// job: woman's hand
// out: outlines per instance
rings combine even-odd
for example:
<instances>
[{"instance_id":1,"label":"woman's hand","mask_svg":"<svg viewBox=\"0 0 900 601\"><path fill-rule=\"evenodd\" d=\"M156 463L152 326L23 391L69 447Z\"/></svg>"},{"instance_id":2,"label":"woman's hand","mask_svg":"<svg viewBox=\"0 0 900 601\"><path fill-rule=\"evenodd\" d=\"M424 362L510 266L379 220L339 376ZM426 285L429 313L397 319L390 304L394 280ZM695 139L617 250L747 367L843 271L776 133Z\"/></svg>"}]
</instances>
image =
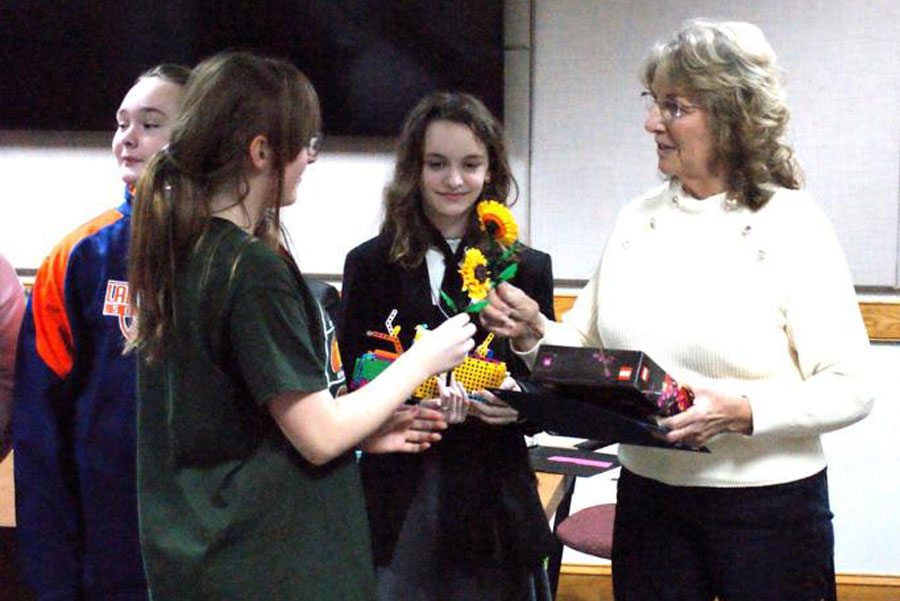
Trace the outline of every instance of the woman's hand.
<instances>
[{"instance_id":1,"label":"woman's hand","mask_svg":"<svg viewBox=\"0 0 900 601\"><path fill-rule=\"evenodd\" d=\"M456 380L451 371L449 384L445 384L446 375L438 373L437 380L439 397L421 401L420 405L441 411L447 424L455 424L464 422L468 412L469 398L464 386Z\"/></svg>"},{"instance_id":2,"label":"woman's hand","mask_svg":"<svg viewBox=\"0 0 900 601\"><path fill-rule=\"evenodd\" d=\"M664 437L669 442L680 442L692 447L700 447L721 432L731 432L752 435L753 426L751 405L748 398L728 396L712 390L703 388L692 388L695 396L693 406L676 415L660 420L659 425L670 430Z\"/></svg>"},{"instance_id":3,"label":"woman's hand","mask_svg":"<svg viewBox=\"0 0 900 601\"><path fill-rule=\"evenodd\" d=\"M448 428L442 412L431 408L418 406L405 406L396 410L378 430L360 443L360 448L367 453L386 453L397 452L418 453L424 451L430 447L432 443L438 442L441 438L439 431Z\"/></svg>"},{"instance_id":4,"label":"woman's hand","mask_svg":"<svg viewBox=\"0 0 900 601\"><path fill-rule=\"evenodd\" d=\"M532 299L520 289L506 282L492 289L487 298L489 303L480 313L480 319L483 326L498 336L510 338L514 348L520 352L529 350L539 343L544 334L544 324L538 303Z\"/></svg>"},{"instance_id":5,"label":"woman's hand","mask_svg":"<svg viewBox=\"0 0 900 601\"><path fill-rule=\"evenodd\" d=\"M447 320L434 330L426 331L404 355L410 354L423 362L429 375L449 371L461 363L474 346L473 336L476 330L475 324L471 322L467 314L461 313Z\"/></svg>"},{"instance_id":6,"label":"woman's hand","mask_svg":"<svg viewBox=\"0 0 900 601\"><path fill-rule=\"evenodd\" d=\"M469 412L486 423L498 426L506 425L517 422L519 418L518 412L497 396L486 390L474 392L469 405ZM521 390L513 378L507 377L499 388L505 390Z\"/></svg>"}]
</instances>

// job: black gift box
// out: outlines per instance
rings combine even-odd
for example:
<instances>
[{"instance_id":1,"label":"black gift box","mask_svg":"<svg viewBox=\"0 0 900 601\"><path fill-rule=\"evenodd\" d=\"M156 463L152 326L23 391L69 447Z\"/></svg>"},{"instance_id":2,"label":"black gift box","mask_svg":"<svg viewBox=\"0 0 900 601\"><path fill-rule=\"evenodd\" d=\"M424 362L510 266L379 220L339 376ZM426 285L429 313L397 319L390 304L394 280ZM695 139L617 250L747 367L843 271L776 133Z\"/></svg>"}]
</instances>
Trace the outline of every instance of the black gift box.
<instances>
[{"instance_id":1,"label":"black gift box","mask_svg":"<svg viewBox=\"0 0 900 601\"><path fill-rule=\"evenodd\" d=\"M522 391L493 391L536 426L559 435L587 438L612 443L618 442L646 446L708 452L705 447L695 449L679 443L669 443L664 438L665 430L658 425L657 418L673 415L689 407L694 399L689 390L681 386L649 357L641 351L570 347L545 345L540 348L530 379L520 383Z\"/></svg>"},{"instance_id":2,"label":"black gift box","mask_svg":"<svg viewBox=\"0 0 900 601\"><path fill-rule=\"evenodd\" d=\"M682 387L645 353L641 351L570 347L545 345L539 349L529 382L538 384L572 398L583 400L637 419L655 422L655 417L668 417L686 409L692 404L692 396L688 390Z\"/></svg>"}]
</instances>

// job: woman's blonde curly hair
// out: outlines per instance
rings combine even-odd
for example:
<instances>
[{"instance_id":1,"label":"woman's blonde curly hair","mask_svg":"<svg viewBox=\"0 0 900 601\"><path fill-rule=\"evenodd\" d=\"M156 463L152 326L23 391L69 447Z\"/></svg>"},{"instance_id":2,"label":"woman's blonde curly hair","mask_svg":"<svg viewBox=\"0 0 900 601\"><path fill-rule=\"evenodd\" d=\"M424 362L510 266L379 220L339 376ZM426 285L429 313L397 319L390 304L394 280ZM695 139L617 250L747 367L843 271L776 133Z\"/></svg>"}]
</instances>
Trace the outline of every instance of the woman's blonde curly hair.
<instances>
[{"instance_id":1,"label":"woman's blonde curly hair","mask_svg":"<svg viewBox=\"0 0 900 601\"><path fill-rule=\"evenodd\" d=\"M742 22L716 22L698 19L689 22L669 40L657 45L646 60L641 73L642 84L649 90L657 76L663 77L671 86L707 111L716 145L715 166L725 172L729 196L754 210L762 209L774 192L765 184L776 184L789 189L798 189L802 182L802 174L791 147L784 140L789 115L774 52L760 29L754 25Z\"/></svg>"}]
</instances>

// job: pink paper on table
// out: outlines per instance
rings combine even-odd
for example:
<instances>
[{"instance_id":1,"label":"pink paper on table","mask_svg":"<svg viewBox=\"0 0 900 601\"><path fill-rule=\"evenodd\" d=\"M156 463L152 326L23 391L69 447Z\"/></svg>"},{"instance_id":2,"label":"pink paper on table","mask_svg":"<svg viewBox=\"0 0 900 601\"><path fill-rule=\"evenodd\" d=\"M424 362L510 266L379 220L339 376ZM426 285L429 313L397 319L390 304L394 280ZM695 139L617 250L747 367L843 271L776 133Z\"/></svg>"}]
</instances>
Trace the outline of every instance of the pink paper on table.
<instances>
[{"instance_id":1,"label":"pink paper on table","mask_svg":"<svg viewBox=\"0 0 900 601\"><path fill-rule=\"evenodd\" d=\"M548 458L548 461L553 461L563 463L568 463L599 468L601 469L609 467L613 464L607 461L586 459L582 458L562 456L553 456Z\"/></svg>"}]
</instances>

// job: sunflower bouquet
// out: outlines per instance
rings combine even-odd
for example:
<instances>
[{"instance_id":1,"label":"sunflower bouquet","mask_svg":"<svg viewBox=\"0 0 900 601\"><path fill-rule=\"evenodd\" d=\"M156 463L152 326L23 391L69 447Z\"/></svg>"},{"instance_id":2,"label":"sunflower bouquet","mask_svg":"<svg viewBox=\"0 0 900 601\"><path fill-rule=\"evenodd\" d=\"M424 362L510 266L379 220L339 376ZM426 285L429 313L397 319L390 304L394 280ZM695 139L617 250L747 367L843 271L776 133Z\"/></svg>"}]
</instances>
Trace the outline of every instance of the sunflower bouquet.
<instances>
[{"instance_id":1,"label":"sunflower bouquet","mask_svg":"<svg viewBox=\"0 0 900 601\"><path fill-rule=\"evenodd\" d=\"M487 234L488 242L486 249L476 248L467 248L462 262L459 267L459 272L462 278L462 290L466 292L471 302L462 310L471 313L479 313L488 303L486 298L490 291L502 282L510 280L516 275L518 267L518 252L522 246L518 239L518 227L509 209L503 204L494 200L482 200L476 208L480 229ZM441 291L444 302L454 311L458 311L456 305L449 295Z\"/></svg>"}]
</instances>

